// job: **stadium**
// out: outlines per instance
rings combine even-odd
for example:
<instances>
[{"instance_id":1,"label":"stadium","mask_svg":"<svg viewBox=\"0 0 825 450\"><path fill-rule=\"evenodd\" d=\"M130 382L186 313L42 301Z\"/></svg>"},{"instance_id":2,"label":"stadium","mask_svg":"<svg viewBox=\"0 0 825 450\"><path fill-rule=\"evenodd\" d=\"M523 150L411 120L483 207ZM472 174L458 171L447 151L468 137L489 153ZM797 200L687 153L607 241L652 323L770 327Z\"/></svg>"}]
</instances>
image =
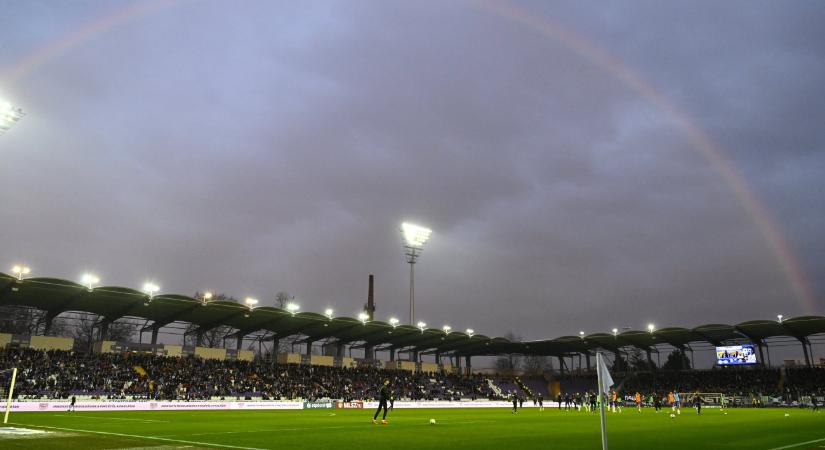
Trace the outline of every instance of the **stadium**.
<instances>
[{"instance_id":1,"label":"stadium","mask_svg":"<svg viewBox=\"0 0 825 450\"><path fill-rule=\"evenodd\" d=\"M809 316L773 321L749 321L734 325L708 324L691 329L675 327L562 337L540 341L518 342L466 332L374 320L367 314L354 318L300 311L294 302L285 309L136 290L124 287L85 285L54 278L28 277L0 274L0 304L9 316L14 307L43 312L39 322L46 335L51 334L54 318L73 311L98 316L90 349L75 348L72 338L1 334L4 387L11 388L12 371L16 379L12 392L7 392L12 424L23 423L57 433L63 445L100 449L135 441L235 448L267 448L270 433L279 433L279 446L315 448L330 439L344 439L368 421L384 379L390 380L392 405L391 421L419 445L429 445L417 435L417 426L436 425L439 431L426 431L433 438L440 433L463 433L480 422L494 429L510 410L514 395L523 415L533 415L516 429L529 441L540 437L522 427L540 426L543 415L561 415L572 424L595 422L597 382L590 358L598 353L612 353L613 390L618 398L605 403L621 429L624 420L650 420L650 412L687 421L697 403L726 421L714 424L722 430L730 426L727 409L750 425L761 415L768 424L791 411L796 415L822 402L825 368L820 361L815 368L809 355L811 337L825 333L825 317ZM671 347L683 355L694 346L709 345L725 348L742 343L754 344L762 362L767 339L783 336L799 340L806 362L799 367L723 367L706 371L661 370L650 357L661 346ZM488 374L473 371L472 357L507 355L554 357L559 361L558 371ZM108 325L124 319L146 320L139 333L152 332L148 343L108 341ZM195 337L195 346L158 344L159 330L174 323L188 324ZM282 338L307 349L304 353L253 353L255 343L270 342L275 350ZM234 340L236 346L203 347L203 334L221 328L224 342ZM816 437L816 415L813 422L796 425L791 432ZM646 352L646 365L629 367L630 348ZM72 418L80 416L91 420L76 437ZM579 446L554 431L553 439L567 449ZM128 432L138 422L153 432L146 436ZM324 428L317 441L301 432ZM484 441L515 431L510 428L483 437ZM612 431L617 446L631 437ZM587 365L575 368L572 361L583 356ZM583 449L599 444L595 438L581 443ZM323 342L321 355L313 351L313 343ZM363 351L363 358L352 358L352 349ZM366 311L374 310L374 300L370 294ZM673 401L673 392L682 397L682 406ZM389 353L386 361L376 358L381 353ZM632 413L648 412L644 419ZM655 438L645 445L657 446Z\"/></svg>"},{"instance_id":2,"label":"stadium","mask_svg":"<svg viewBox=\"0 0 825 450\"><path fill-rule=\"evenodd\" d=\"M688 1L380 0L223 0L6 0L0 11L0 449L164 450L169 449L664 449L808 450L825 448L825 207L825 102L825 3L821 2Z\"/></svg>"}]
</instances>

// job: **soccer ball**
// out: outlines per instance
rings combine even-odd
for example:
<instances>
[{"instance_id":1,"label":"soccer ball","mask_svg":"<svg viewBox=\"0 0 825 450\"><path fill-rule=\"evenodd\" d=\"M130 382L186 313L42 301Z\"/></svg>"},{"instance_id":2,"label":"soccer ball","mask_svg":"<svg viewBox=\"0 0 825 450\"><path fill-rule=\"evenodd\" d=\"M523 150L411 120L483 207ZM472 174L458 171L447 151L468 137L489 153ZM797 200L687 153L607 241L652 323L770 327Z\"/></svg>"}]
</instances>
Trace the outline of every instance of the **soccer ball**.
<instances>
[{"instance_id":1,"label":"soccer ball","mask_svg":"<svg viewBox=\"0 0 825 450\"><path fill-rule=\"evenodd\" d=\"M784 416L785 418L786 416L786 418L790 416L790 414L789 413L785 413Z\"/></svg>"},{"instance_id":2,"label":"soccer ball","mask_svg":"<svg viewBox=\"0 0 825 450\"><path fill-rule=\"evenodd\" d=\"M670 416L670 418L675 418L676 416L675 414L671 413Z\"/></svg>"},{"instance_id":3,"label":"soccer ball","mask_svg":"<svg viewBox=\"0 0 825 450\"><path fill-rule=\"evenodd\" d=\"M436 424L436 420L434 419L430 419L429 422L430 425L434 425Z\"/></svg>"}]
</instances>

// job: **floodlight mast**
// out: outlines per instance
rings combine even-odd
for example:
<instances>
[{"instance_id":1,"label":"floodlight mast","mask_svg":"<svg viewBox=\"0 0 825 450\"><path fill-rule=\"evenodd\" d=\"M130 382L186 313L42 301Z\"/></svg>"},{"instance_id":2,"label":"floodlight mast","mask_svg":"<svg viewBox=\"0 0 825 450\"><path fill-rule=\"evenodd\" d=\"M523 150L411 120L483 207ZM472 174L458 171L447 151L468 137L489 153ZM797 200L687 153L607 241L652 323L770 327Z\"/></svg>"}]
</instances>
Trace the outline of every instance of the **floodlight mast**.
<instances>
[{"instance_id":1,"label":"floodlight mast","mask_svg":"<svg viewBox=\"0 0 825 450\"><path fill-rule=\"evenodd\" d=\"M423 247L429 238L433 230L406 222L401 224L401 229L403 236L403 247L405 251L406 260L410 265L410 289L409 312L409 324L414 325L415 305L414 278L414 266L423 249Z\"/></svg>"}]
</instances>

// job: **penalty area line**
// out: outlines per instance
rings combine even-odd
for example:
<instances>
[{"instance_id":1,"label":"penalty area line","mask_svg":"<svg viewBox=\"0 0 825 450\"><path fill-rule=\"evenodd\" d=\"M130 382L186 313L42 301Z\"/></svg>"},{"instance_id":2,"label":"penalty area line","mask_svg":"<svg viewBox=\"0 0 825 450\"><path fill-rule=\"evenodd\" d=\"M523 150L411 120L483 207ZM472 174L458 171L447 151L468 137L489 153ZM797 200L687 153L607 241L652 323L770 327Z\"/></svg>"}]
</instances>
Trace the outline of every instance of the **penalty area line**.
<instances>
[{"instance_id":1,"label":"penalty area line","mask_svg":"<svg viewBox=\"0 0 825 450\"><path fill-rule=\"evenodd\" d=\"M802 446L819 442L825 441L825 438L819 438L821 439L817 439L804 442L797 443L779 447L777 447L769 449L770 450L783 450Z\"/></svg>"},{"instance_id":2,"label":"penalty area line","mask_svg":"<svg viewBox=\"0 0 825 450\"><path fill-rule=\"evenodd\" d=\"M175 439L161 437L129 434L109 432L58 427L38 425L17 423L13 425L18 425L37 428L42 428L55 430L106 435L121 437L144 439L198 445L212 447L225 448L243 450L266 450L259 448L220 444L214 443Z\"/></svg>"}]
</instances>

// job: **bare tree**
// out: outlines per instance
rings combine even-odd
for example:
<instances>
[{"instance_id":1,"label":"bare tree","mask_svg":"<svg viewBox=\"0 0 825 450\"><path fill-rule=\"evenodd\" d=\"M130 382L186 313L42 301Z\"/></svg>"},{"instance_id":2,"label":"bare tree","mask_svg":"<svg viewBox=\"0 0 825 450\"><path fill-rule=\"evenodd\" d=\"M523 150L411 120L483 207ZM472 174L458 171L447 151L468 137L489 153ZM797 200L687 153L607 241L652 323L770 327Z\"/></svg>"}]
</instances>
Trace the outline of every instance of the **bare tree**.
<instances>
[{"instance_id":1,"label":"bare tree","mask_svg":"<svg viewBox=\"0 0 825 450\"><path fill-rule=\"evenodd\" d=\"M220 325L204 331L200 333L200 342L198 342L198 332L199 326L196 324L189 323L185 331L184 345L191 346L198 346L212 348L219 348L224 346L224 338L233 332L233 327L226 325ZM225 294L220 294L213 296L212 301L225 301L239 303L238 300ZM194 298L200 298L200 294L196 293Z\"/></svg>"},{"instance_id":2,"label":"bare tree","mask_svg":"<svg viewBox=\"0 0 825 450\"><path fill-rule=\"evenodd\" d=\"M274 298L274 302L275 306L281 309L285 309L287 304L294 299L294 296L291 296L288 292L284 291L280 291L275 294Z\"/></svg>"},{"instance_id":3,"label":"bare tree","mask_svg":"<svg viewBox=\"0 0 825 450\"><path fill-rule=\"evenodd\" d=\"M522 365L523 369L528 372L537 372L545 369L550 367L550 362L548 357L539 355L530 355L523 358Z\"/></svg>"},{"instance_id":4,"label":"bare tree","mask_svg":"<svg viewBox=\"0 0 825 450\"><path fill-rule=\"evenodd\" d=\"M22 306L4 306L0 308L0 332L13 334L36 335L45 323L46 313L45 311L34 308Z\"/></svg>"},{"instance_id":5,"label":"bare tree","mask_svg":"<svg viewBox=\"0 0 825 450\"><path fill-rule=\"evenodd\" d=\"M291 353L292 351L293 345L299 338L295 336L289 336L278 340L278 348L274 350L277 353ZM278 291L274 297L274 302L275 306L281 309L286 309L286 306L290 301L294 300L294 296L290 295L287 291Z\"/></svg>"},{"instance_id":6,"label":"bare tree","mask_svg":"<svg viewBox=\"0 0 825 450\"><path fill-rule=\"evenodd\" d=\"M515 369L521 366L522 357L513 354L509 354L498 357L495 362L495 367L498 369ZM522 342L522 337L517 335L512 332L508 332L503 336L507 339L512 342Z\"/></svg>"}]
</instances>

